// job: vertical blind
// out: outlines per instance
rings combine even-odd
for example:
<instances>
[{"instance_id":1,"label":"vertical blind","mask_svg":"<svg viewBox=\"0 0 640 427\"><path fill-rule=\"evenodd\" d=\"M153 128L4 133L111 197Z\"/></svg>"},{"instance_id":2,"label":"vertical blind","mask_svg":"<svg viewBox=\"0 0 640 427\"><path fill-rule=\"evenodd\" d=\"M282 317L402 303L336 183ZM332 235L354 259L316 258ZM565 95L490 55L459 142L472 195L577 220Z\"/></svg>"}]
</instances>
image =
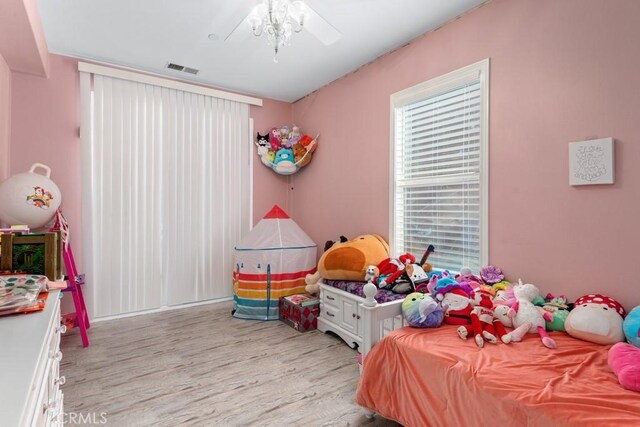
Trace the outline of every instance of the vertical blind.
<instances>
[{"instance_id":1,"label":"vertical blind","mask_svg":"<svg viewBox=\"0 0 640 427\"><path fill-rule=\"evenodd\" d=\"M88 205L83 214L84 227L85 265L91 284L88 288L90 311L95 318L191 302L231 296L232 251L235 244L248 230L250 194L249 171L249 108L247 104L155 85L95 74L81 73L81 92L83 113L90 123L90 131L83 136L84 203Z\"/></svg>"},{"instance_id":2,"label":"vertical blind","mask_svg":"<svg viewBox=\"0 0 640 427\"><path fill-rule=\"evenodd\" d=\"M395 107L394 112L394 238L395 248L399 253L406 252L421 255L431 243L437 249L430 260L436 267L458 271L464 266L478 271L483 261L481 236L483 211L481 203L482 193L482 119L483 112L482 87L483 81L477 73L475 78L442 90L431 91L428 95Z\"/></svg>"}]
</instances>

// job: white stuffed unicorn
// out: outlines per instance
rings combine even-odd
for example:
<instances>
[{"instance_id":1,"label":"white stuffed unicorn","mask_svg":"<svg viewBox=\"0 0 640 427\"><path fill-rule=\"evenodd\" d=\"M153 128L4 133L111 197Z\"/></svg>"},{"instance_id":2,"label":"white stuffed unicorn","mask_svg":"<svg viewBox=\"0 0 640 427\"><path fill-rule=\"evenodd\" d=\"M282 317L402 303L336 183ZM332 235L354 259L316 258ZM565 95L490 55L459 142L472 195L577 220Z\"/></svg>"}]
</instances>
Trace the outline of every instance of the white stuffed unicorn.
<instances>
[{"instance_id":1,"label":"white stuffed unicorn","mask_svg":"<svg viewBox=\"0 0 640 427\"><path fill-rule=\"evenodd\" d=\"M520 279L518 284L513 286L513 290L516 301L508 311L508 315L513 321L514 330L508 334L511 341L516 342L521 341L523 337L526 333L538 333L544 346L553 349L557 347L556 343L547 333L545 327L545 321L552 321L551 315L540 307L536 307L532 302L539 294L538 288L532 284L523 284Z\"/></svg>"}]
</instances>

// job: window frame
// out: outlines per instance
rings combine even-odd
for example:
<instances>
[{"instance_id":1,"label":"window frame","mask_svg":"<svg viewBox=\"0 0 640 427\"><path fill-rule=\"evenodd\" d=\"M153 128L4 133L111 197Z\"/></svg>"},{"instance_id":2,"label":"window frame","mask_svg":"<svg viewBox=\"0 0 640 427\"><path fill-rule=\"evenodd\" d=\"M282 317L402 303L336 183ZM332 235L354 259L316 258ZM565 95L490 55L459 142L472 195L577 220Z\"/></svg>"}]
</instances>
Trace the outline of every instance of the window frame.
<instances>
[{"instance_id":1,"label":"window frame","mask_svg":"<svg viewBox=\"0 0 640 427\"><path fill-rule=\"evenodd\" d=\"M396 160L395 156L396 150L396 109L445 92L454 89L472 81L480 81L481 106L480 111L480 234L480 266L488 265L489 253L489 220L488 216L489 202L489 104L490 60L488 58L423 82L390 95L390 136L389 169L390 173L389 226L389 238L390 248L393 254L398 250L395 229L396 219ZM423 254L413 254L419 257Z\"/></svg>"}]
</instances>

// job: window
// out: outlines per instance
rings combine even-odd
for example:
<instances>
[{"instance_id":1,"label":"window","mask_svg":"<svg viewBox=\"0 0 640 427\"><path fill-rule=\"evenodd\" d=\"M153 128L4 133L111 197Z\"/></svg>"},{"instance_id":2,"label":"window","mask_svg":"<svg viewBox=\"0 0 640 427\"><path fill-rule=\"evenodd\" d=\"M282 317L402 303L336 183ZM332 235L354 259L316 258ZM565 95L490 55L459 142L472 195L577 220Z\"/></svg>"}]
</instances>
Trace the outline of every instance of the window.
<instances>
[{"instance_id":1,"label":"window","mask_svg":"<svg viewBox=\"0 0 640 427\"><path fill-rule=\"evenodd\" d=\"M465 266L477 272L488 260L487 224L488 182L488 103L489 59L482 61L391 95L392 144L391 183L391 243L395 253L410 252L420 258L430 243L437 249L429 260L437 268L458 271Z\"/></svg>"}]
</instances>

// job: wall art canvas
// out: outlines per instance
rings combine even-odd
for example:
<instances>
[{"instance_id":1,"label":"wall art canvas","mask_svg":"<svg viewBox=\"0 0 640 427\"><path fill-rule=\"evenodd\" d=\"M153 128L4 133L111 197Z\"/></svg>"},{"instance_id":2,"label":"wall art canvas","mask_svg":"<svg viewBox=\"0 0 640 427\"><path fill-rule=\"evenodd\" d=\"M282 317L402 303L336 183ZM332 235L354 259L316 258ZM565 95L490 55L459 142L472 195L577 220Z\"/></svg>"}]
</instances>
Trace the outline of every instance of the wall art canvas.
<instances>
[{"instance_id":1,"label":"wall art canvas","mask_svg":"<svg viewBox=\"0 0 640 427\"><path fill-rule=\"evenodd\" d=\"M569 159L570 185L575 185L614 184L614 147L613 138L598 139L569 143Z\"/></svg>"}]
</instances>

